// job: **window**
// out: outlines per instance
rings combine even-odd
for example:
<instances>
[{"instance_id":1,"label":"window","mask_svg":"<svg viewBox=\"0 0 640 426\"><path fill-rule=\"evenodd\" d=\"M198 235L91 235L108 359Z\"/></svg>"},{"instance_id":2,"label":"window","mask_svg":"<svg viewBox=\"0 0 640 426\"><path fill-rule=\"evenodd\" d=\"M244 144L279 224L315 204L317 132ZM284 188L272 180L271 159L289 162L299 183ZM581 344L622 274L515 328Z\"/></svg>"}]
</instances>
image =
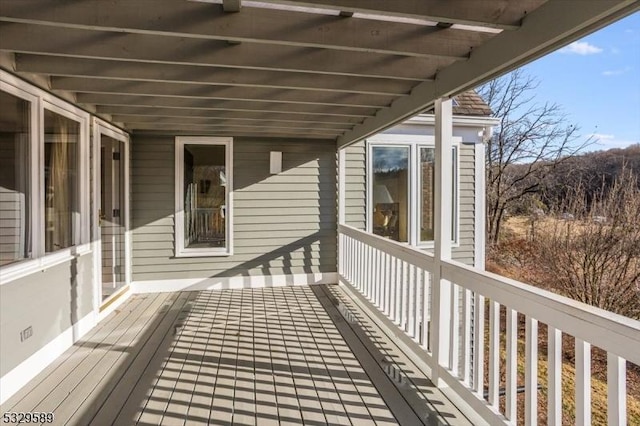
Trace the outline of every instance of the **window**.
<instances>
[{"instance_id":1,"label":"window","mask_svg":"<svg viewBox=\"0 0 640 426\"><path fill-rule=\"evenodd\" d=\"M0 91L0 109L2 116L0 124L0 266L26 259L32 257L31 218L31 169L30 165L31 153L31 115L32 103L4 91Z\"/></svg>"},{"instance_id":2,"label":"window","mask_svg":"<svg viewBox=\"0 0 640 426\"><path fill-rule=\"evenodd\" d=\"M408 242L408 205L409 183L409 157L410 151L408 146L393 147L389 146L373 146L371 151L373 169L372 178L372 204L373 208L372 221L373 232L379 235L387 237L397 241Z\"/></svg>"},{"instance_id":3,"label":"window","mask_svg":"<svg viewBox=\"0 0 640 426\"><path fill-rule=\"evenodd\" d=\"M203 256L232 255L231 231L232 227L232 169L232 138L196 137L177 137L176 142L176 213L175 229L176 243L176 256Z\"/></svg>"},{"instance_id":4,"label":"window","mask_svg":"<svg viewBox=\"0 0 640 426\"><path fill-rule=\"evenodd\" d=\"M435 211L434 198L435 168L435 148L433 144L433 137L406 135L408 136L383 135L368 143L368 180L367 215L369 232L401 242L408 242L415 245L429 246L433 244L435 232ZM457 243L458 215L458 140L453 147L451 168L452 174L452 215L451 238L453 242Z\"/></svg>"},{"instance_id":5,"label":"window","mask_svg":"<svg viewBox=\"0 0 640 426\"><path fill-rule=\"evenodd\" d=\"M434 194L435 172L435 148L420 146L419 149L420 160L419 171L419 184L418 188L419 194L419 243L427 243L434 241L435 229L434 219L435 215ZM452 192L451 196L454 201L452 207L452 222L451 237L452 241L456 242L457 216L457 162L457 147L454 145L452 155Z\"/></svg>"},{"instance_id":6,"label":"window","mask_svg":"<svg viewBox=\"0 0 640 426\"><path fill-rule=\"evenodd\" d=\"M89 236L89 163L88 148L89 114L39 89L0 69L0 282L4 284L90 251Z\"/></svg>"},{"instance_id":7,"label":"window","mask_svg":"<svg viewBox=\"0 0 640 426\"><path fill-rule=\"evenodd\" d=\"M79 219L80 215L78 185L80 123L48 110L44 110L44 197L45 249L47 253L73 246L77 240L76 236L79 229Z\"/></svg>"}]
</instances>

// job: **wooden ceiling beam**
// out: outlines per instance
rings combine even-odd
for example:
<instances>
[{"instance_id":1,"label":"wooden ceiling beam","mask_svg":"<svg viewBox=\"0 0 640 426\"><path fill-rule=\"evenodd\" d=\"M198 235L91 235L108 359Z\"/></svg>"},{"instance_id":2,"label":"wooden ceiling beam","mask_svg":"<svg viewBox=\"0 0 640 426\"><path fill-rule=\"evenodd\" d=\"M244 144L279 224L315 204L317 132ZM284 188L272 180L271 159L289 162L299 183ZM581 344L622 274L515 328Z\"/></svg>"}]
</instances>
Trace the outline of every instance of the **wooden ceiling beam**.
<instances>
[{"instance_id":1,"label":"wooden ceiling beam","mask_svg":"<svg viewBox=\"0 0 640 426\"><path fill-rule=\"evenodd\" d=\"M79 93L103 93L127 95L162 96L182 98L220 100L241 100L250 101L259 100L266 103L316 104L368 108L379 108L388 106L396 97L389 95L369 95L334 92L269 88L218 86L207 86L183 83L150 82L126 80L113 80L96 78L74 77L51 77L51 89L69 91Z\"/></svg>"},{"instance_id":2,"label":"wooden ceiling beam","mask_svg":"<svg viewBox=\"0 0 640 426\"><path fill-rule=\"evenodd\" d=\"M183 65L104 60L28 54L15 54L16 71L43 74L51 76L84 77L97 77L106 79L157 82L190 83L194 84L287 89L296 89L381 95L406 95L416 83L412 81L362 77L318 75L303 73L209 67Z\"/></svg>"},{"instance_id":3,"label":"wooden ceiling beam","mask_svg":"<svg viewBox=\"0 0 640 426\"><path fill-rule=\"evenodd\" d=\"M114 121L124 121L191 118L198 119L255 121L270 121L284 123L313 123L349 127L362 122L363 118L342 116L334 116L317 113L313 114L291 114L287 112L241 111L230 111L204 110L175 108L123 106L102 106L97 109L99 113L110 115Z\"/></svg>"},{"instance_id":4,"label":"wooden ceiling beam","mask_svg":"<svg viewBox=\"0 0 640 426\"><path fill-rule=\"evenodd\" d=\"M167 37L178 37L281 45L417 56L436 56L466 58L473 49L493 37L491 33L441 28L431 26L353 18L345 19L337 16L259 8L243 8L242 13L225 13L221 5L208 3L170 0L111 0L106 8L103 0L86 0L78 2L19 0L3 0L0 20L7 22L18 22L106 31L151 34Z\"/></svg>"},{"instance_id":5,"label":"wooden ceiling beam","mask_svg":"<svg viewBox=\"0 0 640 426\"><path fill-rule=\"evenodd\" d=\"M294 46L269 45L250 43L232 46L223 41L176 37L158 37L154 35L124 33L7 22L0 22L0 50L22 53L84 58L118 60L136 62L191 65L305 73L401 79L416 81L429 79L438 71L461 58L399 56L370 52L351 52Z\"/></svg>"},{"instance_id":6,"label":"wooden ceiling beam","mask_svg":"<svg viewBox=\"0 0 640 426\"><path fill-rule=\"evenodd\" d=\"M309 7L334 10L353 14L358 13L416 19L418 18L435 22L447 22L451 23L508 30L513 30L519 28L522 19L529 13L541 5L545 0L520 0L516 1L494 0L428 0L315 0L260 0L264 3Z\"/></svg>"},{"instance_id":7,"label":"wooden ceiling beam","mask_svg":"<svg viewBox=\"0 0 640 426\"><path fill-rule=\"evenodd\" d=\"M78 103L83 104L95 105L98 112L107 113L105 107L138 107L170 109L176 108L186 110L201 111L218 111L247 112L280 113L294 117L307 114L321 114L327 116L344 117L362 119L376 114L379 108L367 108L333 105L305 104L293 104L278 102L265 102L258 100L247 101L243 100L219 100L157 96L148 96L112 94L106 93L78 93L76 97Z\"/></svg>"}]
</instances>

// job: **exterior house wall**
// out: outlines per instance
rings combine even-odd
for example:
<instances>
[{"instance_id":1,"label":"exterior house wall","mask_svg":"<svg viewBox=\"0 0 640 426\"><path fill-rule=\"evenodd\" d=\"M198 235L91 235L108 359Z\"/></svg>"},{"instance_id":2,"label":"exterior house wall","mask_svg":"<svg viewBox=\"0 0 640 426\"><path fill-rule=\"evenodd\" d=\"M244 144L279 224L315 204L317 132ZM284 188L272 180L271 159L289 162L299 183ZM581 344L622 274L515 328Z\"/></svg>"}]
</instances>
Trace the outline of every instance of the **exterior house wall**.
<instances>
[{"instance_id":1,"label":"exterior house wall","mask_svg":"<svg viewBox=\"0 0 640 426\"><path fill-rule=\"evenodd\" d=\"M1 362L0 376L3 376L67 330L76 325L84 318L93 313L93 291L92 286L93 256L90 252L77 258L51 267L43 271L0 285L0 310L2 317L0 324L0 354ZM33 335L22 342L20 333L28 327L32 327Z\"/></svg>"},{"instance_id":2,"label":"exterior house wall","mask_svg":"<svg viewBox=\"0 0 640 426\"><path fill-rule=\"evenodd\" d=\"M475 181L476 163L475 144L481 143L481 138L478 133L482 131L482 127L465 127L455 126L455 117L454 120L453 136L462 138L462 143L459 148L459 243L452 248L452 258L473 266L475 262L475 210L476 200ZM346 148L346 192L346 223L359 229L366 230L366 143L363 141ZM383 132L387 134L421 135L430 136L434 135L434 127L421 124L405 123Z\"/></svg>"},{"instance_id":3,"label":"exterior house wall","mask_svg":"<svg viewBox=\"0 0 640 426\"><path fill-rule=\"evenodd\" d=\"M174 257L174 196L175 138L168 136L139 136L133 138L131 163L132 207L132 269L134 282L170 280L328 273L336 273L336 167L335 144L327 141L257 139L235 138L233 144L233 242L234 252L231 256L209 257ZM281 151L283 158L283 172L272 176L269 171L269 151Z\"/></svg>"}]
</instances>

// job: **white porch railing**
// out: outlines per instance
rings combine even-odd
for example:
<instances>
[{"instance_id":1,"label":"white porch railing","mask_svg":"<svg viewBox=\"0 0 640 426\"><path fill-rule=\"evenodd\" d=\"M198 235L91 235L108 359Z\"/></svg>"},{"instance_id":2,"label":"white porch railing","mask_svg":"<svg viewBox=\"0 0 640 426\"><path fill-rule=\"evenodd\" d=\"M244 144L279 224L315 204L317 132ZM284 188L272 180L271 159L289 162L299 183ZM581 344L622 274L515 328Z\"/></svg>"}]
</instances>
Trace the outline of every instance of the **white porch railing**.
<instances>
[{"instance_id":1,"label":"white porch railing","mask_svg":"<svg viewBox=\"0 0 640 426\"><path fill-rule=\"evenodd\" d=\"M575 415L577 424L588 425L591 421L591 345L607 352L608 424L626 425L626 360L640 366L640 322L593 307L498 275L480 271L455 261L438 261L430 254L345 225L339 225L339 274L342 282L353 287L411 339L411 348L438 379L440 386L448 388L466 403L469 409L489 423L515 424L517 418L518 360L524 358L525 424L537 424L539 387L538 380L538 323L547 324L547 361L548 377L546 381L548 424L562 424L562 334L575 337ZM449 326L448 359L438 362L432 352L434 331L443 326L439 318L430 316L432 312L441 312ZM444 299L431 297L434 286L442 284L432 282L435 267L440 267L441 279L451 282L451 293L445 306L434 306ZM525 354L518 352L518 316L525 319ZM486 307L488 307L488 325L485 331ZM487 377L488 393L484 386ZM501 370L506 378L501 381ZM500 404L501 393L505 403Z\"/></svg>"}]
</instances>

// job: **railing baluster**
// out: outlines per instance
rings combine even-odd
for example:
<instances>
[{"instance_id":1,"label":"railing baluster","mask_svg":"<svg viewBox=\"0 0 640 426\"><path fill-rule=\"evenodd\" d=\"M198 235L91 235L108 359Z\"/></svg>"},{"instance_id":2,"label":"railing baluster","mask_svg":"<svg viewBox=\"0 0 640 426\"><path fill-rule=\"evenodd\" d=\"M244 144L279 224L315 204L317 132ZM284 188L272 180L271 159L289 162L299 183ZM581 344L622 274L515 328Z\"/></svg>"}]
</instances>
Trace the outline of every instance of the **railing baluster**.
<instances>
[{"instance_id":1,"label":"railing baluster","mask_svg":"<svg viewBox=\"0 0 640 426\"><path fill-rule=\"evenodd\" d=\"M551 326L548 326L548 352L547 356L548 362L548 411L547 416L548 420L548 424L555 425L562 425L562 335L561 331Z\"/></svg>"},{"instance_id":2,"label":"railing baluster","mask_svg":"<svg viewBox=\"0 0 640 426\"><path fill-rule=\"evenodd\" d=\"M395 305L395 313L396 311L395 319L395 323L401 327L402 322L402 280L403 266L403 261L398 260L396 267L396 272Z\"/></svg>"},{"instance_id":3,"label":"railing baluster","mask_svg":"<svg viewBox=\"0 0 640 426\"><path fill-rule=\"evenodd\" d=\"M452 282L451 301L451 323L450 346L450 356L449 363L454 376L459 376L459 364L460 354L459 350L460 346L459 344L460 334L460 321L459 323L460 316L459 312L460 306L460 299L459 286L453 283Z\"/></svg>"},{"instance_id":4,"label":"railing baluster","mask_svg":"<svg viewBox=\"0 0 640 426\"><path fill-rule=\"evenodd\" d=\"M575 338L575 371L576 413L576 423L582 426L587 426L591 425L591 363L590 344L580 339Z\"/></svg>"},{"instance_id":5,"label":"railing baluster","mask_svg":"<svg viewBox=\"0 0 640 426\"><path fill-rule=\"evenodd\" d=\"M416 297L415 288L415 266L410 264L408 266L407 283L408 287L407 304L407 331L412 338L416 337L415 336L415 301Z\"/></svg>"},{"instance_id":6,"label":"railing baluster","mask_svg":"<svg viewBox=\"0 0 640 426\"><path fill-rule=\"evenodd\" d=\"M429 271L424 271L423 276L423 283L422 281L423 291L422 296L423 300L422 321L422 345L425 349L429 350L429 330L430 320L429 316L430 284Z\"/></svg>"},{"instance_id":7,"label":"railing baluster","mask_svg":"<svg viewBox=\"0 0 640 426\"><path fill-rule=\"evenodd\" d=\"M403 261L402 264L402 299L401 311L402 315L401 322L401 328L407 332L408 326L408 315L409 305L408 301L409 281L409 264Z\"/></svg>"},{"instance_id":8,"label":"railing baluster","mask_svg":"<svg viewBox=\"0 0 640 426\"><path fill-rule=\"evenodd\" d=\"M506 390L505 409L505 417L509 420L515 423L517 420L517 382L518 372L517 368L518 352L518 312L512 309L506 307L506 375L505 386Z\"/></svg>"},{"instance_id":9,"label":"railing baluster","mask_svg":"<svg viewBox=\"0 0 640 426\"><path fill-rule=\"evenodd\" d=\"M484 317L484 300L485 298L477 293L474 293L474 342L473 346L474 350L473 357L474 357L473 362L474 369L473 376L473 389L480 399L484 399Z\"/></svg>"},{"instance_id":10,"label":"railing baluster","mask_svg":"<svg viewBox=\"0 0 640 426\"><path fill-rule=\"evenodd\" d=\"M532 317L526 316L525 339L525 426L533 426L537 424L537 415L538 409L537 405L538 363L538 321Z\"/></svg>"},{"instance_id":11,"label":"railing baluster","mask_svg":"<svg viewBox=\"0 0 640 426\"><path fill-rule=\"evenodd\" d=\"M389 309L390 313L389 318L395 322L396 318L396 307L395 303L396 299L396 293L397 271L397 266L398 260L396 257L392 257L391 262L390 283Z\"/></svg>"},{"instance_id":12,"label":"railing baluster","mask_svg":"<svg viewBox=\"0 0 640 426\"><path fill-rule=\"evenodd\" d=\"M608 351L607 356L607 377L608 399L607 409L609 425L618 425L623 426L627 425L626 406L626 360Z\"/></svg>"},{"instance_id":13,"label":"railing baluster","mask_svg":"<svg viewBox=\"0 0 640 426\"><path fill-rule=\"evenodd\" d=\"M472 369L470 364L471 360L471 324L472 320L471 315L471 292L467 289L462 289L462 348L461 346L462 354L462 361L460 377L463 382L468 385L470 384L470 374Z\"/></svg>"},{"instance_id":14,"label":"railing baluster","mask_svg":"<svg viewBox=\"0 0 640 426\"><path fill-rule=\"evenodd\" d=\"M492 406L497 407L499 401L500 373L499 369L500 353L500 305L492 299L490 302L489 346L489 364L488 368L489 372L489 402Z\"/></svg>"},{"instance_id":15,"label":"railing baluster","mask_svg":"<svg viewBox=\"0 0 640 426\"><path fill-rule=\"evenodd\" d=\"M383 264L383 255L380 250L376 249L376 265L377 265L375 274L376 286L376 306L381 309L383 305L382 295L383 279L383 273L382 275L384 265Z\"/></svg>"}]
</instances>

